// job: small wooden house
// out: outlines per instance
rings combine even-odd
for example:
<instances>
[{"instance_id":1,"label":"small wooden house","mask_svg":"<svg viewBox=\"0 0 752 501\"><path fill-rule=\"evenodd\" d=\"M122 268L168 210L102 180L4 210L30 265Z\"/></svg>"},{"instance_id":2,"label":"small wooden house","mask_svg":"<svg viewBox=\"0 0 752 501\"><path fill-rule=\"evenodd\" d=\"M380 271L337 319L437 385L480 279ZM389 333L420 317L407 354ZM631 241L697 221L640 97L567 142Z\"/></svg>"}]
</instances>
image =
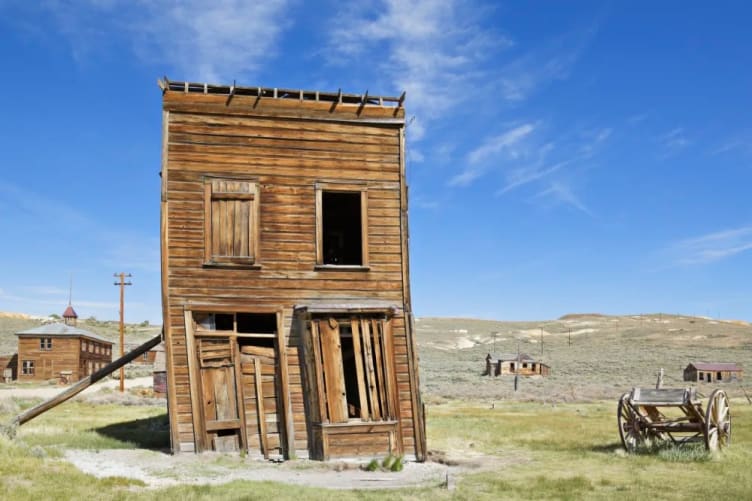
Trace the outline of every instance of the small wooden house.
<instances>
[{"instance_id":1,"label":"small wooden house","mask_svg":"<svg viewBox=\"0 0 752 501\"><path fill-rule=\"evenodd\" d=\"M134 365L154 365L157 354L158 349L156 347L152 349L145 352L141 355L136 358L130 363ZM132 344L125 344L125 351L126 353L138 347L138 345Z\"/></svg>"},{"instance_id":2,"label":"small wooden house","mask_svg":"<svg viewBox=\"0 0 752 501\"><path fill-rule=\"evenodd\" d=\"M544 363L525 353L515 354L491 354L489 353L486 358L486 367L484 375L490 376L509 375L532 376L536 375L547 376L550 372L550 367Z\"/></svg>"},{"instance_id":3,"label":"small wooden house","mask_svg":"<svg viewBox=\"0 0 752 501\"><path fill-rule=\"evenodd\" d=\"M17 377L18 358L17 353L10 355L0 356L0 373L1 381L8 383L18 378Z\"/></svg>"},{"instance_id":4,"label":"small wooden house","mask_svg":"<svg viewBox=\"0 0 752 501\"><path fill-rule=\"evenodd\" d=\"M252 454L323 459L394 454L424 460L426 447L410 295L403 97L392 97L253 87L220 86L160 80L163 92L162 223L162 291L172 451L242 450Z\"/></svg>"},{"instance_id":5,"label":"small wooden house","mask_svg":"<svg viewBox=\"0 0 752 501\"><path fill-rule=\"evenodd\" d=\"M72 382L83 378L102 368L112 361L112 342L86 330L60 323L55 323L17 332L18 340L18 381L59 379L63 382Z\"/></svg>"},{"instance_id":6,"label":"small wooden house","mask_svg":"<svg viewBox=\"0 0 752 501\"><path fill-rule=\"evenodd\" d=\"M699 382L720 382L741 381L743 377L743 369L735 363L716 363L694 362L688 365L684 370L684 381Z\"/></svg>"}]
</instances>

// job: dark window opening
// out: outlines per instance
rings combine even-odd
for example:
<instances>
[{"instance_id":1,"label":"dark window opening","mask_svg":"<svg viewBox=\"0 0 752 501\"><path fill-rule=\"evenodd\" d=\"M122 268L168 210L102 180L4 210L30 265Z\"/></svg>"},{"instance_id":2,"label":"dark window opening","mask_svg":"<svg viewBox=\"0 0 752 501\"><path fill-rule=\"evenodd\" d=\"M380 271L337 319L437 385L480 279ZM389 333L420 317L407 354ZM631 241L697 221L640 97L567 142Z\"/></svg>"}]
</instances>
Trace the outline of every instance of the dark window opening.
<instances>
[{"instance_id":1,"label":"dark window opening","mask_svg":"<svg viewBox=\"0 0 752 501\"><path fill-rule=\"evenodd\" d=\"M343 367L345 383L347 409L349 418L355 418L360 417L361 402L360 402L354 349L353 344L352 337L341 337L340 341L341 345Z\"/></svg>"},{"instance_id":2,"label":"dark window opening","mask_svg":"<svg viewBox=\"0 0 752 501\"><path fill-rule=\"evenodd\" d=\"M522 366L522 368L527 368L527 363L523 363Z\"/></svg>"},{"instance_id":3,"label":"dark window opening","mask_svg":"<svg viewBox=\"0 0 752 501\"><path fill-rule=\"evenodd\" d=\"M242 313L237 313L236 316L238 333L260 333L273 334L277 332L277 319L276 314Z\"/></svg>"},{"instance_id":4,"label":"dark window opening","mask_svg":"<svg viewBox=\"0 0 752 501\"><path fill-rule=\"evenodd\" d=\"M241 353L243 352L242 347L247 346L251 346L263 348L275 348L276 344L275 338L259 338L255 337L251 338L243 337L239 337L237 341L241 351Z\"/></svg>"},{"instance_id":5,"label":"dark window opening","mask_svg":"<svg viewBox=\"0 0 752 501\"><path fill-rule=\"evenodd\" d=\"M700 372L699 373L699 381L704 381L704 373Z\"/></svg>"},{"instance_id":6,"label":"dark window opening","mask_svg":"<svg viewBox=\"0 0 752 501\"><path fill-rule=\"evenodd\" d=\"M722 380L722 374L721 372L717 372L716 378L718 381Z\"/></svg>"},{"instance_id":7,"label":"dark window opening","mask_svg":"<svg viewBox=\"0 0 752 501\"><path fill-rule=\"evenodd\" d=\"M52 347L52 339L50 338L40 338L40 349L43 350L50 350Z\"/></svg>"},{"instance_id":8,"label":"dark window opening","mask_svg":"<svg viewBox=\"0 0 752 501\"><path fill-rule=\"evenodd\" d=\"M32 361L26 360L22 362L22 374L27 375L34 375L34 361Z\"/></svg>"},{"instance_id":9,"label":"dark window opening","mask_svg":"<svg viewBox=\"0 0 752 501\"><path fill-rule=\"evenodd\" d=\"M515 365L514 363L510 363L510 371L515 371Z\"/></svg>"},{"instance_id":10,"label":"dark window opening","mask_svg":"<svg viewBox=\"0 0 752 501\"><path fill-rule=\"evenodd\" d=\"M323 191L322 196L322 229L323 263L337 265L362 265L361 193L337 192L331 192Z\"/></svg>"}]
</instances>

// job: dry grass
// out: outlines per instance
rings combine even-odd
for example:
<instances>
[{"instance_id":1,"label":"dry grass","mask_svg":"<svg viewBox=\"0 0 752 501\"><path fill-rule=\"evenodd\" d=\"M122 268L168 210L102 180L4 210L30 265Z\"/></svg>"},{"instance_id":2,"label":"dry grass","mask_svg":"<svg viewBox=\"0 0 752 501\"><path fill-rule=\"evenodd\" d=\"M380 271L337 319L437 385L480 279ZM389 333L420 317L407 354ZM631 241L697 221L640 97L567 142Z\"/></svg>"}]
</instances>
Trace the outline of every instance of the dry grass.
<instances>
[{"instance_id":1,"label":"dry grass","mask_svg":"<svg viewBox=\"0 0 752 501\"><path fill-rule=\"evenodd\" d=\"M690 317L655 315L636 317L610 317L595 315L544 322L500 322L465 319L423 318L416 323L420 357L421 381L425 398L430 402L445 399L481 399L489 401L516 400L529 400L541 402L565 402L591 400L614 399L634 386L654 386L659 368L665 368L664 386L682 387L688 384L682 381L683 370L690 361L722 361L735 362L752 369L752 329L749 325ZM550 377L520 378L518 392L514 392L513 377L482 377L486 355L494 349L492 332L496 332L496 352L516 352L518 343L521 351L536 357L541 357L541 328L543 342L542 359L553 368ZM741 387L736 383L722 385L733 396L744 396ZM700 391L710 394L711 387L705 389L701 386Z\"/></svg>"}]
</instances>

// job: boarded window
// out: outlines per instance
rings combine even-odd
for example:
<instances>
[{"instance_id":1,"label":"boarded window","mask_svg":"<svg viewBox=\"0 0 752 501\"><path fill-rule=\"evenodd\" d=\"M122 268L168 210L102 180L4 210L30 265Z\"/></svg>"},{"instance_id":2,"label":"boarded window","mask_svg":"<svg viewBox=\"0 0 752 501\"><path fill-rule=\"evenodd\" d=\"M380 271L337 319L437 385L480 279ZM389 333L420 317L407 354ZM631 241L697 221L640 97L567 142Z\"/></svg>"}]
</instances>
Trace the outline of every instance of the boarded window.
<instances>
[{"instance_id":1,"label":"boarded window","mask_svg":"<svg viewBox=\"0 0 752 501\"><path fill-rule=\"evenodd\" d=\"M357 419L366 421L396 420L399 412L396 391L396 375L394 371L391 326L390 321L356 317L347 320L330 318L312 320L310 325L314 368L318 393L321 421L334 423Z\"/></svg>"},{"instance_id":2,"label":"boarded window","mask_svg":"<svg viewBox=\"0 0 752 501\"><path fill-rule=\"evenodd\" d=\"M24 360L22 363L22 374L25 375L34 375L35 372L34 361L28 360Z\"/></svg>"},{"instance_id":3,"label":"boarded window","mask_svg":"<svg viewBox=\"0 0 752 501\"><path fill-rule=\"evenodd\" d=\"M368 266L367 221L367 192L364 186L337 185L333 183L320 184L316 187L317 235L317 265L326 266Z\"/></svg>"},{"instance_id":4,"label":"boarded window","mask_svg":"<svg viewBox=\"0 0 752 501\"><path fill-rule=\"evenodd\" d=\"M258 248L259 192L257 183L245 180L209 178L205 182L205 212L204 216L205 242L205 262L209 264L232 265L248 265L256 263Z\"/></svg>"},{"instance_id":5,"label":"boarded window","mask_svg":"<svg viewBox=\"0 0 752 501\"><path fill-rule=\"evenodd\" d=\"M51 350L52 348L52 339L50 338L40 338L40 350Z\"/></svg>"}]
</instances>

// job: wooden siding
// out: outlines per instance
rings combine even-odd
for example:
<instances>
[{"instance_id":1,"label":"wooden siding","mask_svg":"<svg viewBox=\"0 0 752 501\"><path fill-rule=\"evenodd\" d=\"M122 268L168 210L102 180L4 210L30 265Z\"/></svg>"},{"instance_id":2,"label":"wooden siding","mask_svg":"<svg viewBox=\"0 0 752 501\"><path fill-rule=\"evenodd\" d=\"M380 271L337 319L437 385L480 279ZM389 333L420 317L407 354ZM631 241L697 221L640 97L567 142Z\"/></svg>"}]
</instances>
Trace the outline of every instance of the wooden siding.
<instances>
[{"instance_id":1,"label":"wooden siding","mask_svg":"<svg viewBox=\"0 0 752 501\"><path fill-rule=\"evenodd\" d=\"M423 456L415 436L421 432L413 417L421 415L415 360L411 358L409 327L404 312L408 311L406 206L402 150L404 110L367 107L358 112L358 106L326 103L304 103L239 96L230 100L223 96L168 91L164 95L162 222L163 295L171 427L174 452L199 450L195 441L189 378L190 336L186 337L186 310L211 311L213 306L251 312L274 309L282 312L287 376L289 380L288 404L292 411L288 442L293 444L297 456L307 456L311 433L302 381L299 329L293 329L293 306L320 300L339 302L379 299L403 308L392 321L395 372L405 453ZM241 268L205 266L205 181L207 177L252 179L258 183L259 208L258 251L253 265ZM360 183L367 191L367 268L344 270L316 270L316 183ZM393 123L381 123L377 120L397 120Z\"/></svg>"},{"instance_id":2,"label":"wooden siding","mask_svg":"<svg viewBox=\"0 0 752 501\"><path fill-rule=\"evenodd\" d=\"M76 381L90 374L95 370L94 364L98 364L97 369L112 361L111 355L106 355L102 349L100 353L81 350L82 337L59 337L43 336L19 336L18 345L18 379L22 381L58 379L62 371L71 371L71 381ZM23 361L34 361L34 375L23 374ZM40 350L40 338L52 339L52 345L50 349ZM96 343L103 348L109 344L98 341L84 339L88 343Z\"/></svg>"}]
</instances>

